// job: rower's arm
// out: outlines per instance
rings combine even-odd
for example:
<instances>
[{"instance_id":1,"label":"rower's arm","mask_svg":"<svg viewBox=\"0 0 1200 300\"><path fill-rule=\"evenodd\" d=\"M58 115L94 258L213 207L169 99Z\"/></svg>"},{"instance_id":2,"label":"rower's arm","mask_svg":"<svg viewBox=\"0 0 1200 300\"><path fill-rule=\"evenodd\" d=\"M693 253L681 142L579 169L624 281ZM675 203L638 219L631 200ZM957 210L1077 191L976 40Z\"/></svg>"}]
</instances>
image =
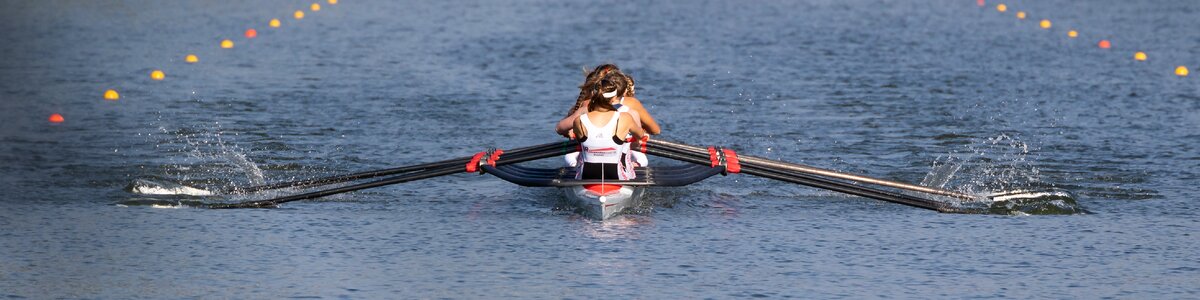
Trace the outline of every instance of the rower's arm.
<instances>
[{"instance_id":1,"label":"rower's arm","mask_svg":"<svg viewBox=\"0 0 1200 300\"><path fill-rule=\"evenodd\" d=\"M624 105L630 106L631 110L637 111L639 120L643 129L645 129L645 133L656 135L660 135L661 131L660 126L637 98L627 97Z\"/></svg>"},{"instance_id":2,"label":"rower's arm","mask_svg":"<svg viewBox=\"0 0 1200 300\"><path fill-rule=\"evenodd\" d=\"M586 112L586 108L589 102L585 101L584 103L569 116L565 117L556 124L555 132L565 137L569 137L570 131L575 127L576 121L582 113Z\"/></svg>"},{"instance_id":3,"label":"rower's arm","mask_svg":"<svg viewBox=\"0 0 1200 300\"><path fill-rule=\"evenodd\" d=\"M580 139L587 136L586 131L584 127L580 118L575 118L573 122L573 126L567 133L574 132L575 139ZM564 133L564 136L570 137L570 136Z\"/></svg>"},{"instance_id":4,"label":"rower's arm","mask_svg":"<svg viewBox=\"0 0 1200 300\"><path fill-rule=\"evenodd\" d=\"M618 121L624 124L618 124L620 128L626 128L627 132L632 135L635 141L640 141L646 133L644 129L639 126L637 126L633 116L629 113L621 113L624 115Z\"/></svg>"}]
</instances>

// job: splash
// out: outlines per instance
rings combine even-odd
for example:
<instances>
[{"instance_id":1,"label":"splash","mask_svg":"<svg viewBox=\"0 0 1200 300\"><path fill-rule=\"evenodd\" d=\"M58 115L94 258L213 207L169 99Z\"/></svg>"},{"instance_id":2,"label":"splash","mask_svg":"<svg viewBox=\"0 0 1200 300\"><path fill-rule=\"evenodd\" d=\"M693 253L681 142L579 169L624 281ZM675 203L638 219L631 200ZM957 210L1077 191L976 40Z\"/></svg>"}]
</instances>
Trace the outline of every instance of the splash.
<instances>
[{"instance_id":1,"label":"splash","mask_svg":"<svg viewBox=\"0 0 1200 300\"><path fill-rule=\"evenodd\" d=\"M176 181L213 186L220 186L226 189L236 185L236 182L246 182L250 185L260 185L265 183L265 177L262 169L247 156L247 151L233 143L226 140L226 135L218 122L210 126L202 126L172 130L160 126L159 131L166 137L158 141L158 148L177 154L169 157L169 163L162 167L166 176Z\"/></svg>"},{"instance_id":2,"label":"splash","mask_svg":"<svg viewBox=\"0 0 1200 300\"><path fill-rule=\"evenodd\" d=\"M125 190L131 193L147 195L173 195L196 196L211 196L215 194L210 191L192 187L177 183L161 180L148 179L144 178L139 178L130 183Z\"/></svg>"},{"instance_id":3,"label":"splash","mask_svg":"<svg viewBox=\"0 0 1200 300\"><path fill-rule=\"evenodd\" d=\"M1037 148L1012 134L1000 134L994 137L977 140L967 146L968 153L951 153L936 160L931 170L920 183L925 186L944 188L951 185L955 191L980 196L977 200L960 202L961 207L992 214L1023 215L1042 215L1075 214L1085 212L1078 204L1074 196L1041 179L1040 172L1034 162ZM951 184L957 178L961 178L957 184Z\"/></svg>"}]
</instances>

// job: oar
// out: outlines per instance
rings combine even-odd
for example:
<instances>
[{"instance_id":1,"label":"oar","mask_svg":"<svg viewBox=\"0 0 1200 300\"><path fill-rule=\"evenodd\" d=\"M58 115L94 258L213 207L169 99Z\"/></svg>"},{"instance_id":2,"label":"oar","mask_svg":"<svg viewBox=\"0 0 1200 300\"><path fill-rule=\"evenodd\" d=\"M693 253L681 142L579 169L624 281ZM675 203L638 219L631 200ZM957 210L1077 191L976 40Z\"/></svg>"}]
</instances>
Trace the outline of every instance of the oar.
<instances>
[{"instance_id":1,"label":"oar","mask_svg":"<svg viewBox=\"0 0 1200 300\"><path fill-rule=\"evenodd\" d=\"M904 183L860 175L829 170L815 167L745 155L738 155L739 160L743 166L753 166L766 169L785 170L801 173L841 179L895 188L968 200L976 199L976 197L968 194L947 190ZM647 145L663 148L671 148L701 153L707 153L707 149L695 146L659 140L650 140Z\"/></svg>"},{"instance_id":2,"label":"oar","mask_svg":"<svg viewBox=\"0 0 1200 300\"><path fill-rule=\"evenodd\" d=\"M450 166L462 166L473 158L470 156L465 157L415 165L347 174L327 177L285 182L242 188L234 188L226 191L227 194L240 193L249 193L282 188L297 188L340 183L378 177ZM577 143L572 141L564 141L514 149L506 153L510 155L518 155L550 149L573 149Z\"/></svg>"},{"instance_id":3,"label":"oar","mask_svg":"<svg viewBox=\"0 0 1200 300\"><path fill-rule=\"evenodd\" d=\"M361 190L370 188L395 184L464 172L465 168L465 165L450 165L404 174L375 181L342 187L264 200L251 201L223 204L210 204L206 208L220 209L243 208L258 208L273 207L279 204L296 201L317 198L337 194ZM538 152L523 151L522 153L511 155L507 153L494 162L496 166L511 164L562 155L564 150L557 147L551 147ZM566 142L569 144L574 142Z\"/></svg>"},{"instance_id":4,"label":"oar","mask_svg":"<svg viewBox=\"0 0 1200 300\"><path fill-rule=\"evenodd\" d=\"M786 171L765 169L754 166L743 165L740 172L745 174L809 186L889 202L942 212L968 213L972 211L964 210L939 201L924 199L912 196L819 177L806 174ZM647 154L703 165L711 165L707 152L702 154L684 149L674 149L670 147L646 148Z\"/></svg>"}]
</instances>

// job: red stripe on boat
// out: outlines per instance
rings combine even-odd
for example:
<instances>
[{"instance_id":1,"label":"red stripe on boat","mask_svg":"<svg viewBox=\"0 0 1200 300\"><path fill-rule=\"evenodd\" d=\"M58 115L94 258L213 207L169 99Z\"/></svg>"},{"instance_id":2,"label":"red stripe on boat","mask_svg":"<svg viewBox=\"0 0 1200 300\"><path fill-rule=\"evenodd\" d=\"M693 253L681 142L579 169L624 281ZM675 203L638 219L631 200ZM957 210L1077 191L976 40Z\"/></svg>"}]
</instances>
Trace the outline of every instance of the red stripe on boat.
<instances>
[{"instance_id":1,"label":"red stripe on boat","mask_svg":"<svg viewBox=\"0 0 1200 300\"><path fill-rule=\"evenodd\" d=\"M584 185L584 188L600 196L605 196L618 193L622 186L613 184L593 184L589 185Z\"/></svg>"}]
</instances>

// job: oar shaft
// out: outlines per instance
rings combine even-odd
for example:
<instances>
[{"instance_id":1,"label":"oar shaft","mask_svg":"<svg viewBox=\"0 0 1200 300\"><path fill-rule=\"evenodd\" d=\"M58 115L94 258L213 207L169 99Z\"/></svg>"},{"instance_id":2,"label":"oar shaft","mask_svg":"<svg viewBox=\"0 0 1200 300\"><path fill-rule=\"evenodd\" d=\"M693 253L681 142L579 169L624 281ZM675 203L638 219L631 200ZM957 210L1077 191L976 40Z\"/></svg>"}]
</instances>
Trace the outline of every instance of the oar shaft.
<instances>
[{"instance_id":1,"label":"oar shaft","mask_svg":"<svg viewBox=\"0 0 1200 300\"><path fill-rule=\"evenodd\" d=\"M945 203L867 187L818 177L800 173L794 173L764 169L759 167L742 165L741 173L776 180L829 190L857 196L895 203L942 212L964 212ZM676 150L672 151L665 148L648 148L646 153L658 156L697 164L706 165L711 163L708 158L694 153L687 153Z\"/></svg>"},{"instance_id":2,"label":"oar shaft","mask_svg":"<svg viewBox=\"0 0 1200 300\"><path fill-rule=\"evenodd\" d=\"M841 179L884 186L932 194L953 197L963 199L974 199L975 197L967 194L943 189L934 188L854 174L847 173L798 164L739 154L738 158L742 165L753 165L762 166ZM707 149L684 144L652 139L648 143L662 146L683 149L699 153L707 153Z\"/></svg>"},{"instance_id":3,"label":"oar shaft","mask_svg":"<svg viewBox=\"0 0 1200 300\"><path fill-rule=\"evenodd\" d=\"M310 199L382 186L419 180L462 172L465 170L465 165L449 165L443 167L419 171L375 181L336 188L300 194L265 200L226 204L212 204L207 207L217 209L238 208L257 208L268 207L284 203ZM565 150L555 147L549 147L537 152L530 152L535 149L528 149L514 155L502 155L496 162L497 166L534 160L561 155Z\"/></svg>"},{"instance_id":4,"label":"oar shaft","mask_svg":"<svg viewBox=\"0 0 1200 300\"><path fill-rule=\"evenodd\" d=\"M296 188L332 184L410 172L449 166L461 166L470 161L471 157L458 158L409 166L394 168L361 172L335 176L278 183L231 190L230 192L250 193L267 190L292 187ZM567 152L567 148L573 149L577 142L571 141L564 141L519 148L507 151L507 155L518 155L551 149L556 149Z\"/></svg>"}]
</instances>

